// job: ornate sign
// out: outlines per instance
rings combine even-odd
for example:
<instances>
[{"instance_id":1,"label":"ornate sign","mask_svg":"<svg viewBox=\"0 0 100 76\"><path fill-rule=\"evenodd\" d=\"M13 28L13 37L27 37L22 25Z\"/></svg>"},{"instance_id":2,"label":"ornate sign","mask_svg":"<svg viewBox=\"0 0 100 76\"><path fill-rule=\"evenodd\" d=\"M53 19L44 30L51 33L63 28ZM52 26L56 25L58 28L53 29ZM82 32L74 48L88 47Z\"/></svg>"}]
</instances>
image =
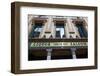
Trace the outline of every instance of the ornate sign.
<instances>
[{"instance_id":1,"label":"ornate sign","mask_svg":"<svg viewBox=\"0 0 100 76\"><path fill-rule=\"evenodd\" d=\"M47 48L48 46L48 48L51 47L73 47L71 46L80 47L85 47L89 44L86 42L33 42L30 44L30 48L45 47Z\"/></svg>"}]
</instances>

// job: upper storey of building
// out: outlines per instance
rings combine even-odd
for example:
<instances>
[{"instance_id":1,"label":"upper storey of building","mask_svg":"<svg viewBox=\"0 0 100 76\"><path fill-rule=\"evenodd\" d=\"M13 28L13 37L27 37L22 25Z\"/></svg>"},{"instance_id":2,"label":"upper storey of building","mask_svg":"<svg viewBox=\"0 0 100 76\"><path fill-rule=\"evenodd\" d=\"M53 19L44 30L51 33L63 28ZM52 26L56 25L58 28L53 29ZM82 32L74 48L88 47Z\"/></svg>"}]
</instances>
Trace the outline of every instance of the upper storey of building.
<instances>
[{"instance_id":1,"label":"upper storey of building","mask_svg":"<svg viewBox=\"0 0 100 76\"><path fill-rule=\"evenodd\" d=\"M72 38L76 38L85 39L83 38L87 39L88 35L88 18L86 17L75 17L71 16L73 17L63 16L55 16L51 15L53 16L49 15L33 15L29 14L28 17L28 30L29 38L52 38L56 39L56 38L60 39L67 38L65 39L69 38L68 39Z\"/></svg>"}]
</instances>

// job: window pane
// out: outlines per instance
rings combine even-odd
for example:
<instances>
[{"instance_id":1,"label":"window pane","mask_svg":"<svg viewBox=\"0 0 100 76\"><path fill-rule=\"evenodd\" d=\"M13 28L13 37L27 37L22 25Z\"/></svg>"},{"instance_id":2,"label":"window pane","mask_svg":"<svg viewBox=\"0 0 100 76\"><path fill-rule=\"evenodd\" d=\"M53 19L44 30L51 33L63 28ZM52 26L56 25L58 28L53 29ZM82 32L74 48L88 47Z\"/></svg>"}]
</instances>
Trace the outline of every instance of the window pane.
<instances>
[{"instance_id":1,"label":"window pane","mask_svg":"<svg viewBox=\"0 0 100 76\"><path fill-rule=\"evenodd\" d=\"M56 23L56 37L63 38L64 33L65 35L64 28L64 23Z\"/></svg>"},{"instance_id":2,"label":"window pane","mask_svg":"<svg viewBox=\"0 0 100 76\"><path fill-rule=\"evenodd\" d=\"M31 37L39 37L40 33L42 30L42 23L35 23L35 26L34 24L33 29L31 33Z\"/></svg>"},{"instance_id":3,"label":"window pane","mask_svg":"<svg viewBox=\"0 0 100 76\"><path fill-rule=\"evenodd\" d=\"M87 34L86 30L83 26L83 24L76 24L76 25L78 29L78 31L80 35L80 37L86 37L87 39Z\"/></svg>"}]
</instances>

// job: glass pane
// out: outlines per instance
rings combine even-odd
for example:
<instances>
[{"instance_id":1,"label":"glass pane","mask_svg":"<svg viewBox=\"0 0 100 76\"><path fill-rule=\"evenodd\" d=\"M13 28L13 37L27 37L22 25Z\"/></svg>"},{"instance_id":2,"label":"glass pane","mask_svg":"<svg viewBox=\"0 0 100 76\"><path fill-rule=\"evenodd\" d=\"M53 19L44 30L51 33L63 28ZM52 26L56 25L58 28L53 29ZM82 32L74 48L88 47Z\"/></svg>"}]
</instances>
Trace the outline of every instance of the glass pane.
<instances>
[{"instance_id":1,"label":"glass pane","mask_svg":"<svg viewBox=\"0 0 100 76\"><path fill-rule=\"evenodd\" d=\"M56 23L56 37L64 38L63 37L64 33L65 35L64 28L64 24L62 23Z\"/></svg>"},{"instance_id":2,"label":"glass pane","mask_svg":"<svg viewBox=\"0 0 100 76\"><path fill-rule=\"evenodd\" d=\"M86 37L87 39L87 34L86 30L83 26L83 24L80 24L76 25L78 29L78 31L80 35L80 37Z\"/></svg>"},{"instance_id":3,"label":"glass pane","mask_svg":"<svg viewBox=\"0 0 100 76\"><path fill-rule=\"evenodd\" d=\"M42 23L35 23L35 26L33 26L33 29L31 33L31 37L39 37L40 33L41 32L43 28L42 27Z\"/></svg>"}]
</instances>

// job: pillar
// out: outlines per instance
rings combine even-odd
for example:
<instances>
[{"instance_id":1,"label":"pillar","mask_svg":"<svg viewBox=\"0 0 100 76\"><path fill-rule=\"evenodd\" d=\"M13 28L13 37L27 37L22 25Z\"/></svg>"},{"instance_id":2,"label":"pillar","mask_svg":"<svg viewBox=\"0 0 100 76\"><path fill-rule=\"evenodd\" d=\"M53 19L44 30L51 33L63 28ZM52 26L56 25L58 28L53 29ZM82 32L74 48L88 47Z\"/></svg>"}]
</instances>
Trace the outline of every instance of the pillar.
<instances>
[{"instance_id":1,"label":"pillar","mask_svg":"<svg viewBox=\"0 0 100 76\"><path fill-rule=\"evenodd\" d=\"M76 48L71 48L72 55L73 59L74 59L78 58L76 56L75 50L76 52Z\"/></svg>"},{"instance_id":2,"label":"pillar","mask_svg":"<svg viewBox=\"0 0 100 76\"><path fill-rule=\"evenodd\" d=\"M87 31L88 31L88 19L87 18L83 18L84 22L84 26Z\"/></svg>"},{"instance_id":3,"label":"pillar","mask_svg":"<svg viewBox=\"0 0 100 76\"><path fill-rule=\"evenodd\" d=\"M33 18L34 17L29 17L28 20L28 34L30 34L32 30L34 23L32 22Z\"/></svg>"},{"instance_id":4,"label":"pillar","mask_svg":"<svg viewBox=\"0 0 100 76\"><path fill-rule=\"evenodd\" d=\"M71 18L67 18L67 25L66 25L68 28L68 35L70 39L70 34L74 39L76 36L75 31L76 33L75 28L72 22Z\"/></svg>"},{"instance_id":5,"label":"pillar","mask_svg":"<svg viewBox=\"0 0 100 76\"><path fill-rule=\"evenodd\" d=\"M67 18L67 21L68 25L67 25L69 32L74 32L74 31L71 20L70 18Z\"/></svg>"},{"instance_id":6,"label":"pillar","mask_svg":"<svg viewBox=\"0 0 100 76\"><path fill-rule=\"evenodd\" d=\"M47 60L51 60L51 55L52 49L46 49L47 53Z\"/></svg>"}]
</instances>

